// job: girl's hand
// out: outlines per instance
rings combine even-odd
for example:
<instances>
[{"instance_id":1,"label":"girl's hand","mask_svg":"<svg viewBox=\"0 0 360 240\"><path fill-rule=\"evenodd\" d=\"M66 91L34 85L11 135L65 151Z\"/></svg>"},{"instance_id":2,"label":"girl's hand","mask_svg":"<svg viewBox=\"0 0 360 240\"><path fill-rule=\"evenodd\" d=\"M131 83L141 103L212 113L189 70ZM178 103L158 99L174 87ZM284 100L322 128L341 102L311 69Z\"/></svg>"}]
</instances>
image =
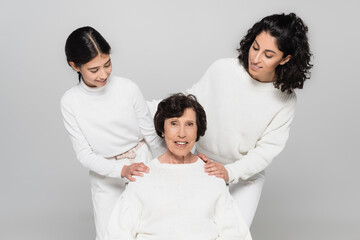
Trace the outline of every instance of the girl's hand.
<instances>
[{"instance_id":1,"label":"girl's hand","mask_svg":"<svg viewBox=\"0 0 360 240\"><path fill-rule=\"evenodd\" d=\"M122 178L126 177L129 180L133 182L137 179L131 176L138 176L142 177L143 175L143 173L148 173L149 171L149 167L148 167L143 163L132 163L134 164L124 166L122 170L121 175Z\"/></svg>"},{"instance_id":2,"label":"girl's hand","mask_svg":"<svg viewBox=\"0 0 360 240\"><path fill-rule=\"evenodd\" d=\"M205 172L209 174L210 175L215 175L216 177L224 179L227 184L229 180L229 176L227 171L223 164L219 163L215 161L208 161L210 162L206 162L204 168L205 168Z\"/></svg>"}]
</instances>

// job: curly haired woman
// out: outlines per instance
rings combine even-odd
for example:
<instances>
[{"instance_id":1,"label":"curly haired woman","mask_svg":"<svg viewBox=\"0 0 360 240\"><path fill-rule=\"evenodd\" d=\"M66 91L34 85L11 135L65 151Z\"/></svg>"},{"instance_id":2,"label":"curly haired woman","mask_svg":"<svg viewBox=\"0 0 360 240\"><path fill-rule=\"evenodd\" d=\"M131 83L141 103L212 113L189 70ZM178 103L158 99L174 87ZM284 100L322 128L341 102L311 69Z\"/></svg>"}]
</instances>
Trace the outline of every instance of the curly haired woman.
<instances>
[{"instance_id":1,"label":"curly haired woman","mask_svg":"<svg viewBox=\"0 0 360 240\"><path fill-rule=\"evenodd\" d=\"M275 14L264 18L249 29L245 37L241 40L238 59L221 59L212 64L199 82L186 92L195 95L206 111L208 120L208 130L206 135L197 142L195 151L207 155L201 157L206 160L205 170L208 174L223 178L229 185L231 193L241 208L245 221L250 227L257 208L265 178L265 170L274 158L283 150L289 135L290 126L293 119L296 102L295 88L303 88L304 81L309 78L311 66L310 61L311 55L307 35L308 27L293 13L288 14Z\"/></svg>"}]
</instances>

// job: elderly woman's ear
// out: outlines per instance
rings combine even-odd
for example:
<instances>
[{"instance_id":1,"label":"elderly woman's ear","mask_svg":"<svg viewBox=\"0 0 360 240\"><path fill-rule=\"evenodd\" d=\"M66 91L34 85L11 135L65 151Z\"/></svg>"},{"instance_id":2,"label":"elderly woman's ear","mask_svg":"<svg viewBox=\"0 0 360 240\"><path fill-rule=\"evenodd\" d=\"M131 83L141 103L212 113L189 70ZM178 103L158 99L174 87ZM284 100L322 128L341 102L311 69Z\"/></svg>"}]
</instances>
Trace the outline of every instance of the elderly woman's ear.
<instances>
[{"instance_id":1,"label":"elderly woman's ear","mask_svg":"<svg viewBox=\"0 0 360 240\"><path fill-rule=\"evenodd\" d=\"M164 136L164 132L162 132L161 137L164 138L165 134Z\"/></svg>"}]
</instances>

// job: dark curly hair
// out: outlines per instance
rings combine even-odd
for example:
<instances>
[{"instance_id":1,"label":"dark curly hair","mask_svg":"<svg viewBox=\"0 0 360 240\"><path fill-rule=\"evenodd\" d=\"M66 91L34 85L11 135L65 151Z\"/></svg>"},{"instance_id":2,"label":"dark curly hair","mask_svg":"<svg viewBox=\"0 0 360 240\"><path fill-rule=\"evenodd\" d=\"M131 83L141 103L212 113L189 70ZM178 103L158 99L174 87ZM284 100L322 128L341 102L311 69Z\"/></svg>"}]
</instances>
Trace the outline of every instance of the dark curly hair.
<instances>
[{"instance_id":1,"label":"dark curly hair","mask_svg":"<svg viewBox=\"0 0 360 240\"><path fill-rule=\"evenodd\" d=\"M277 46L284 56L291 55L290 61L283 65L279 65L275 70L276 76L276 81L274 82L274 86L283 92L286 91L290 93L297 88L302 89L305 80L310 78L310 70L313 66L310 62L311 54L309 46L307 34L308 29L299 16L298 18L294 12L287 15L283 14L276 14L265 17L259 22L255 23L253 27L249 29L247 33L240 42L239 54L238 59L247 71L249 66L248 60L249 56L249 50L256 37L262 32L264 31L268 33L276 39Z\"/></svg>"},{"instance_id":2,"label":"dark curly hair","mask_svg":"<svg viewBox=\"0 0 360 240\"><path fill-rule=\"evenodd\" d=\"M156 132L159 136L163 138L162 134L164 133L164 126L165 120L169 118L180 117L184 114L185 109L190 108L194 110L196 114L197 134L196 142L200 137L204 135L207 127L206 115L205 111L198 101L194 95L188 94L190 95L185 95L181 93L177 93L172 95L161 101L158 105L158 107L154 117L154 123Z\"/></svg>"}]
</instances>

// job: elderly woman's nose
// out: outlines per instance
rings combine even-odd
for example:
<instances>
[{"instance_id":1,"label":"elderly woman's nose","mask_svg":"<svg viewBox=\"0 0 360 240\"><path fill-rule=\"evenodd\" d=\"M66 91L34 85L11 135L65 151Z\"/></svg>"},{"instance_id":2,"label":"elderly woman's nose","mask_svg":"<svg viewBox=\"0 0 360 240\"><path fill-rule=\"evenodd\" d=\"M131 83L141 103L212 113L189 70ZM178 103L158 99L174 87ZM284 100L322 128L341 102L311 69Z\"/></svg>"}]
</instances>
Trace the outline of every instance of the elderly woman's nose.
<instances>
[{"instance_id":1,"label":"elderly woman's nose","mask_svg":"<svg viewBox=\"0 0 360 240\"><path fill-rule=\"evenodd\" d=\"M178 133L178 136L181 137L185 137L186 135L185 126L180 126Z\"/></svg>"}]
</instances>

